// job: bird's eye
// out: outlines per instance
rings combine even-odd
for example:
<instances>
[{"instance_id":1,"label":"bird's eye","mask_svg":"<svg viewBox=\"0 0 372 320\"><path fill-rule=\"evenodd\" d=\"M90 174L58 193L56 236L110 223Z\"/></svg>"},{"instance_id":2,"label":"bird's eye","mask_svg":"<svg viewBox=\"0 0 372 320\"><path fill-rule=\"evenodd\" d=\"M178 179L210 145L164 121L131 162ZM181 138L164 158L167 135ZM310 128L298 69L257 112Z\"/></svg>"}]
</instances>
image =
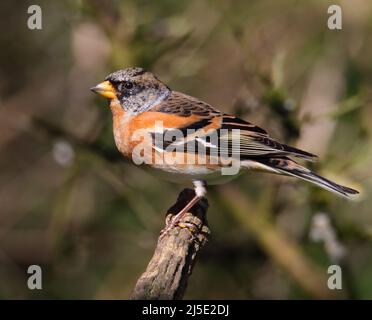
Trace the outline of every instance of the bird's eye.
<instances>
[{"instance_id":1,"label":"bird's eye","mask_svg":"<svg viewBox=\"0 0 372 320\"><path fill-rule=\"evenodd\" d=\"M125 82L124 86L125 88L125 89L129 90L133 88L133 86L134 86L132 82Z\"/></svg>"}]
</instances>

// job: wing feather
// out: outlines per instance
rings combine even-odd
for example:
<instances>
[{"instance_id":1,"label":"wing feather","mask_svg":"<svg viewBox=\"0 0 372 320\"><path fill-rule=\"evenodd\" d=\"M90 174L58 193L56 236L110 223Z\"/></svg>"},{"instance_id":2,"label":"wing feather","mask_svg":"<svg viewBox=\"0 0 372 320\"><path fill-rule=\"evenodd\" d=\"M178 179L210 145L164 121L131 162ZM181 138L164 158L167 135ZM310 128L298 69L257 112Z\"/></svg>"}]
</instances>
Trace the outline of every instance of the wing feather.
<instances>
[{"instance_id":1,"label":"wing feather","mask_svg":"<svg viewBox=\"0 0 372 320\"><path fill-rule=\"evenodd\" d=\"M177 92L173 92L171 96L151 111L170 114L177 116L183 119L187 118L189 119L193 118L194 121L180 121L180 126L167 129L162 133L162 137L157 133L157 139L164 139L164 148L172 144L177 145L187 144L194 142L196 145L201 143L208 151L217 151L221 154L227 154L229 155L239 153L241 159L246 159L264 157L292 156L312 161L316 156L308 152L281 143L271 138L265 130L249 122L227 114L222 113L208 104L190 96ZM176 138L166 142L165 135L172 136L172 129ZM209 141L212 134L218 137L217 144ZM180 138L179 131L183 133ZM188 150L186 146L184 150Z\"/></svg>"}]
</instances>

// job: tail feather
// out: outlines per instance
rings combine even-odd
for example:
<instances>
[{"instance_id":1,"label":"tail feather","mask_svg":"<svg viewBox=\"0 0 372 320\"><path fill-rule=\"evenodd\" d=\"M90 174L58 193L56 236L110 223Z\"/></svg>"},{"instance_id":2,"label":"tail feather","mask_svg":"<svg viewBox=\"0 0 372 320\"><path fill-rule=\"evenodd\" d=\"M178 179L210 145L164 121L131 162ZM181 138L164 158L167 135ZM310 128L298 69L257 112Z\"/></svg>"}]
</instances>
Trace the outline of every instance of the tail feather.
<instances>
[{"instance_id":1,"label":"tail feather","mask_svg":"<svg viewBox=\"0 0 372 320\"><path fill-rule=\"evenodd\" d=\"M294 161L288 158L268 158L259 162L269 167L268 169L276 171L277 173L291 176L299 178L312 183L319 186L340 196L348 199L352 199L356 197L359 193L357 190L338 184L328 179L323 177L304 167L299 165Z\"/></svg>"},{"instance_id":2,"label":"tail feather","mask_svg":"<svg viewBox=\"0 0 372 320\"><path fill-rule=\"evenodd\" d=\"M303 150L283 144L284 151L291 153L291 156L295 156L295 157L304 159L308 161L314 161L317 159L317 155L313 154Z\"/></svg>"}]
</instances>

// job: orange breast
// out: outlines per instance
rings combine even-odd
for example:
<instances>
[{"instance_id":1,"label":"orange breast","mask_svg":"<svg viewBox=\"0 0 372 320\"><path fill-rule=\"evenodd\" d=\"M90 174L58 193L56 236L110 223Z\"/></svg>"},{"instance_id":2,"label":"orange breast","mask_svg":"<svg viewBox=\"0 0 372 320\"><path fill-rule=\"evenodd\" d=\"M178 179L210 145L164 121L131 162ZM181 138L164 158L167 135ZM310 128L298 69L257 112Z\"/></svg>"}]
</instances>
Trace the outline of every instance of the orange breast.
<instances>
[{"instance_id":1,"label":"orange breast","mask_svg":"<svg viewBox=\"0 0 372 320\"><path fill-rule=\"evenodd\" d=\"M151 150L151 159L153 160L155 156L155 152L152 147L152 138L148 132L154 132L154 128L160 126L163 128L179 128L186 127L200 120L200 116L192 115L187 117L183 117L178 115L159 112L148 111L137 115L134 115L124 110L119 103L112 103L110 105L113 115L113 128L116 145L120 152L127 158L132 159L134 149L140 144L147 146L148 150ZM211 123L205 128L206 130L219 128L221 121L220 117L215 117Z\"/></svg>"}]
</instances>

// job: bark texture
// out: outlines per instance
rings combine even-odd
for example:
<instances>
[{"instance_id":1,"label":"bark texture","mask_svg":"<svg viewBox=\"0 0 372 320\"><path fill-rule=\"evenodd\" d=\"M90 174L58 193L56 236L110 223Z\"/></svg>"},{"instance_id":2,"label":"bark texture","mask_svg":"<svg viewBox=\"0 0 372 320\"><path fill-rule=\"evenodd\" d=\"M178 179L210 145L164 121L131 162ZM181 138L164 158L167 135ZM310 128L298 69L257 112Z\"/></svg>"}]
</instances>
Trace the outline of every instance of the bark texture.
<instances>
[{"instance_id":1,"label":"bark texture","mask_svg":"<svg viewBox=\"0 0 372 320\"><path fill-rule=\"evenodd\" d=\"M159 237L154 254L148 265L146 270L139 278L132 293L130 298L134 300L142 299L151 300L163 299L165 300L182 299L186 289L188 281L200 251L207 242L210 232L206 218L208 203L206 199L201 199L182 219L178 226L174 227L165 234ZM173 215L178 213L195 195L194 189L184 189L179 195L176 203L168 210L166 218L166 225L170 221Z\"/></svg>"}]
</instances>

